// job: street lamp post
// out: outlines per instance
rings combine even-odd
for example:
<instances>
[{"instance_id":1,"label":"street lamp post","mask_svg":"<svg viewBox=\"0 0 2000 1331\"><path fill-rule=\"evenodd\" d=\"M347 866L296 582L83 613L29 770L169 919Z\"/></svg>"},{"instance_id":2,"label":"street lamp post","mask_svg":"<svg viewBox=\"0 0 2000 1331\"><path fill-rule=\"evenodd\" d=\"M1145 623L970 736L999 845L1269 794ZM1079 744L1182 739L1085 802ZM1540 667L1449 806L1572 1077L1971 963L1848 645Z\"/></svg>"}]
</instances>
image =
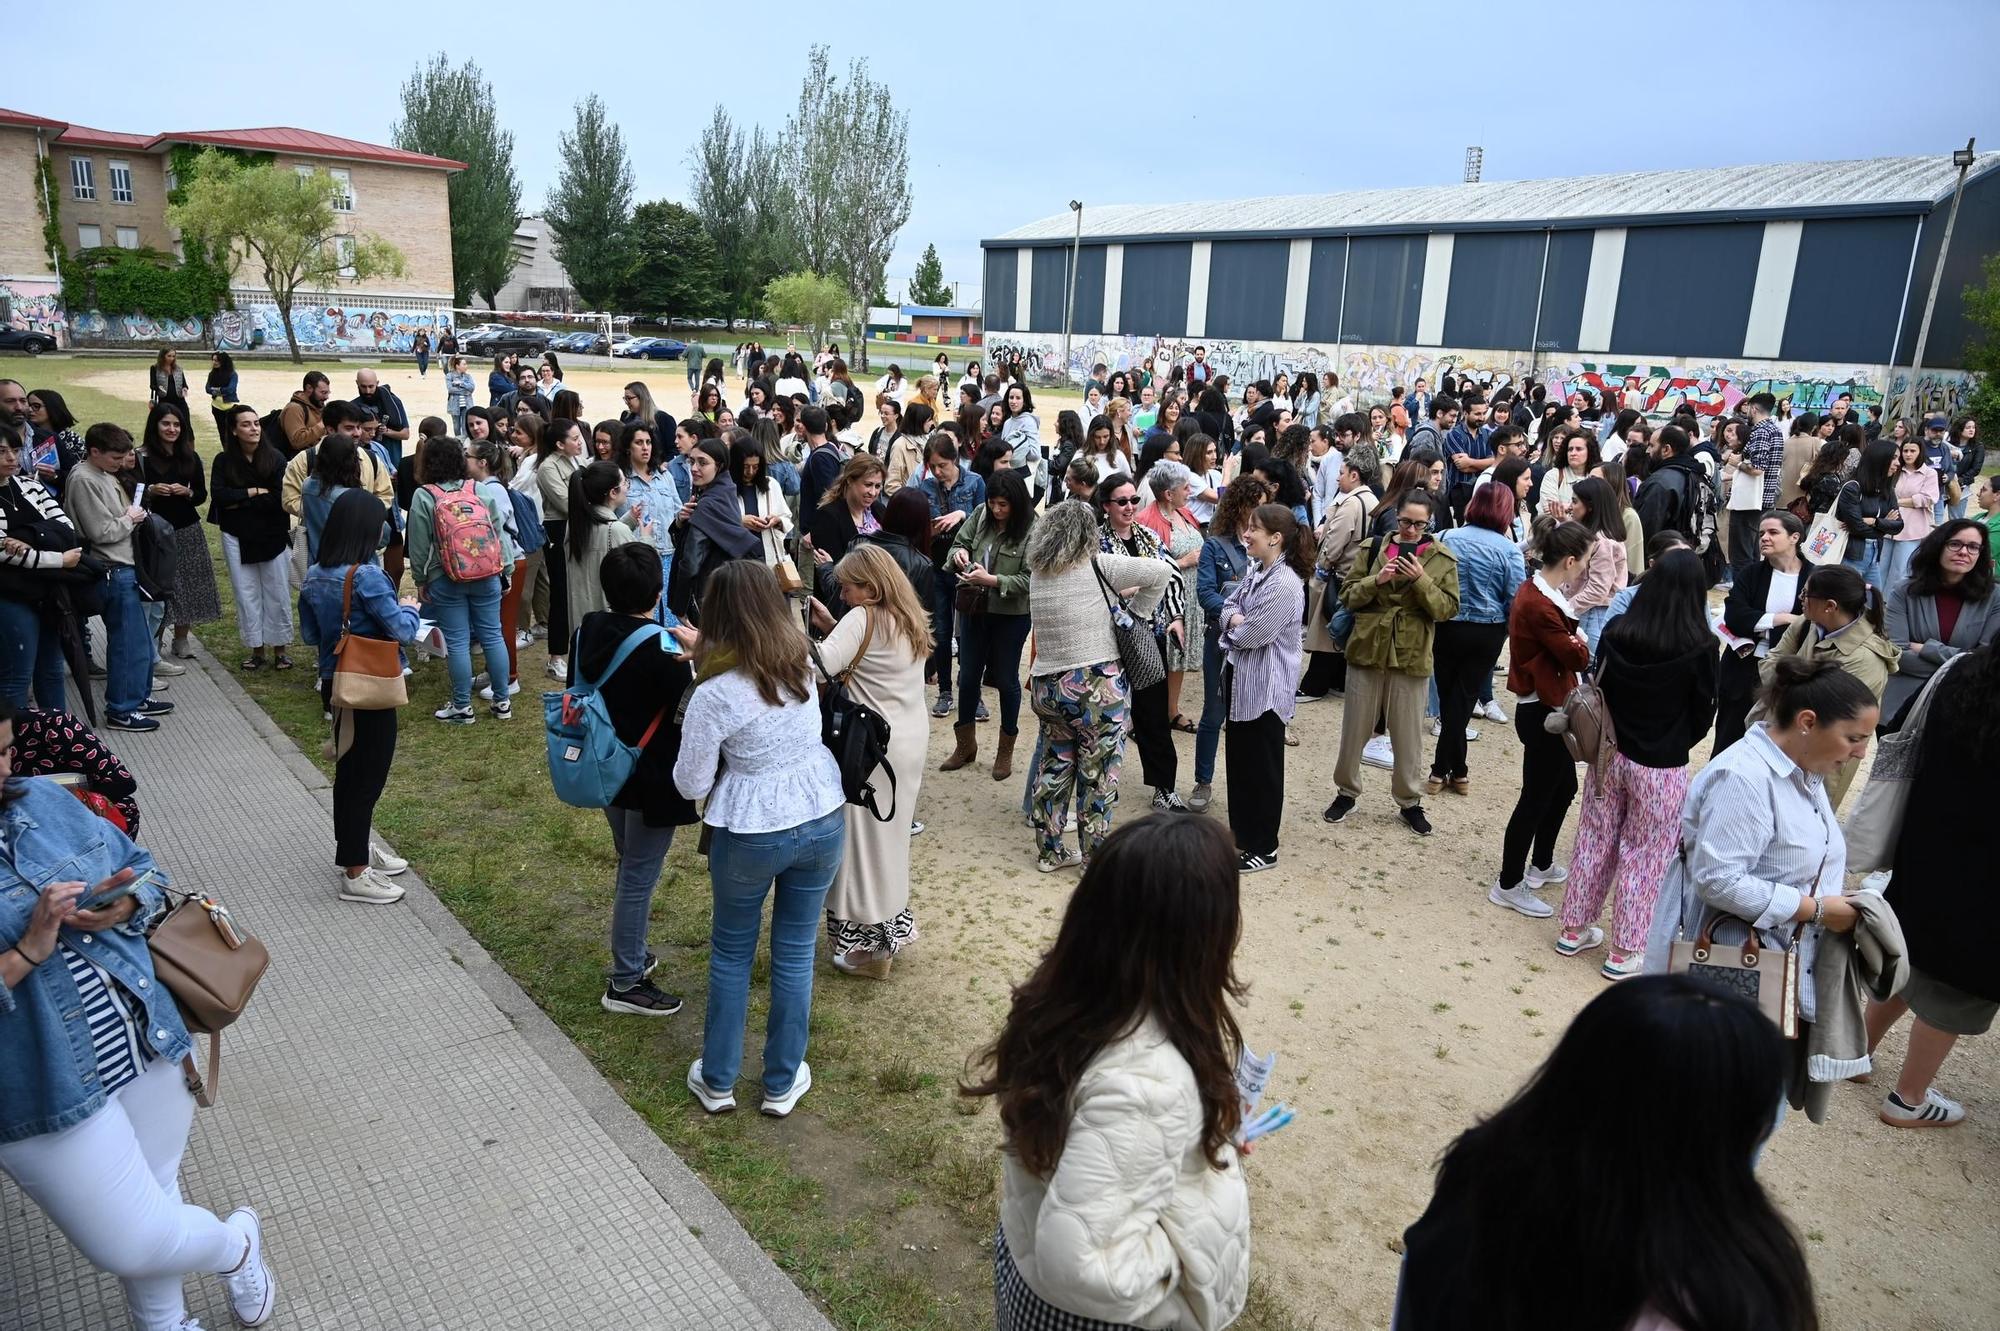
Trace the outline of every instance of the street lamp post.
<instances>
[{"instance_id":1,"label":"street lamp post","mask_svg":"<svg viewBox=\"0 0 2000 1331\"><path fill-rule=\"evenodd\" d=\"M1075 288L1076 284L1078 259L1080 253L1081 201L1071 200L1069 206L1075 216L1075 235L1073 241L1072 253L1067 275L1061 370L1061 382L1066 385L1069 364Z\"/></svg>"},{"instance_id":2,"label":"street lamp post","mask_svg":"<svg viewBox=\"0 0 2000 1331\"><path fill-rule=\"evenodd\" d=\"M1904 412L1910 411L1915 400L1938 295L1967 174L1976 159L1974 139L1969 138L1966 147L1952 153L1952 161L1957 170L1957 180L1931 281L1910 370L1909 398L1904 405Z\"/></svg>"}]
</instances>

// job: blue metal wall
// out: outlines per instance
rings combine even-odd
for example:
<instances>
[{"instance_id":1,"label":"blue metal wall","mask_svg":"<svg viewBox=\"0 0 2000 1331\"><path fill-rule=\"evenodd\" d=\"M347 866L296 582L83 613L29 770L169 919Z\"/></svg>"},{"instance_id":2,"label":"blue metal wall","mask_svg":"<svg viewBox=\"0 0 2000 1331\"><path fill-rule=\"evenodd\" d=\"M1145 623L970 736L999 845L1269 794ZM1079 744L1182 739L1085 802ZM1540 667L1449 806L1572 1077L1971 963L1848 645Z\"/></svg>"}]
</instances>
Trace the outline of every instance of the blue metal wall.
<instances>
[{"instance_id":1,"label":"blue metal wall","mask_svg":"<svg viewBox=\"0 0 2000 1331\"><path fill-rule=\"evenodd\" d=\"M1342 343L1409 345L1415 344L1427 246L1425 236L1354 236L1348 262L1344 316L1339 337Z\"/></svg>"},{"instance_id":2,"label":"blue metal wall","mask_svg":"<svg viewBox=\"0 0 2000 1331\"><path fill-rule=\"evenodd\" d=\"M1064 325L1064 306L1070 295L1067 287L1071 248L1040 248L1033 251L1034 270L1029 332L1062 332ZM1107 248L1102 245L1083 246L1077 257L1077 278L1070 328L1075 333L1101 333Z\"/></svg>"},{"instance_id":3,"label":"blue metal wall","mask_svg":"<svg viewBox=\"0 0 2000 1331\"><path fill-rule=\"evenodd\" d=\"M1578 340L1595 232L1587 229L1553 232L1548 259L1548 267L1542 295L1542 311L1535 350L1566 350L1574 348Z\"/></svg>"},{"instance_id":4,"label":"blue metal wall","mask_svg":"<svg viewBox=\"0 0 2000 1331\"><path fill-rule=\"evenodd\" d=\"M1763 236L1762 222L1635 227L1628 230L1609 354L1741 357Z\"/></svg>"},{"instance_id":5,"label":"blue metal wall","mask_svg":"<svg viewBox=\"0 0 2000 1331\"><path fill-rule=\"evenodd\" d=\"M1455 236L1442 343L1450 347L1507 349L1526 348L1534 337L1536 308L1549 232L1468 232Z\"/></svg>"},{"instance_id":6,"label":"blue metal wall","mask_svg":"<svg viewBox=\"0 0 2000 1331\"><path fill-rule=\"evenodd\" d=\"M1884 362L1891 358L1918 219L1886 217L1806 221L1803 228L1780 351L1781 358L1841 362Z\"/></svg>"},{"instance_id":7,"label":"blue metal wall","mask_svg":"<svg viewBox=\"0 0 2000 1331\"><path fill-rule=\"evenodd\" d=\"M1119 326L1122 331L1144 335L1177 337L1186 336L1191 260L1191 242L1162 242L1125 245L1124 252Z\"/></svg>"},{"instance_id":8,"label":"blue metal wall","mask_svg":"<svg viewBox=\"0 0 2000 1331\"><path fill-rule=\"evenodd\" d=\"M987 331L1023 331L1014 328L1017 291L1018 250L1011 248L990 248L984 251L983 328Z\"/></svg>"},{"instance_id":9,"label":"blue metal wall","mask_svg":"<svg viewBox=\"0 0 2000 1331\"><path fill-rule=\"evenodd\" d=\"M1926 367L1962 369L1966 342L1974 330L1964 316L1963 288L1983 283L1982 262L1986 256L2000 254L2000 171L1992 170L1967 182L1953 235L1951 251L1939 288L1936 312L1924 356ZM1917 264L1899 340L1897 363L1908 365L1913 358L1920 324L1950 207L1949 197L1926 218Z\"/></svg>"},{"instance_id":10,"label":"blue metal wall","mask_svg":"<svg viewBox=\"0 0 2000 1331\"><path fill-rule=\"evenodd\" d=\"M1333 342L1338 341L1347 246L1346 238L1319 238L1312 241L1311 258L1307 289L1304 336L1309 342Z\"/></svg>"},{"instance_id":11,"label":"blue metal wall","mask_svg":"<svg viewBox=\"0 0 2000 1331\"><path fill-rule=\"evenodd\" d=\"M1286 239L1213 242L1211 250L1205 329L1206 335L1220 338L1276 340L1282 338L1290 244Z\"/></svg>"}]
</instances>

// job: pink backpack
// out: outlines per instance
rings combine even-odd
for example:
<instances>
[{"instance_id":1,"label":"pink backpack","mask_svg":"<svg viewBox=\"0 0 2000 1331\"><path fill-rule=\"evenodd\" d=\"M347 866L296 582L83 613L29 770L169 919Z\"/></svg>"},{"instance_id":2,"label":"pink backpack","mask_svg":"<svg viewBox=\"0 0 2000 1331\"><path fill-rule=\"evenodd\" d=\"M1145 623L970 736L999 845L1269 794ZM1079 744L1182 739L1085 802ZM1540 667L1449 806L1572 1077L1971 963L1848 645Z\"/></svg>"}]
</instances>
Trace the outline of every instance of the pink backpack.
<instances>
[{"instance_id":1,"label":"pink backpack","mask_svg":"<svg viewBox=\"0 0 2000 1331\"><path fill-rule=\"evenodd\" d=\"M471 483L465 483L451 492L436 484L424 487L434 500L435 534L440 564L447 577L455 582L469 582L499 575L503 565L502 544L487 507Z\"/></svg>"}]
</instances>

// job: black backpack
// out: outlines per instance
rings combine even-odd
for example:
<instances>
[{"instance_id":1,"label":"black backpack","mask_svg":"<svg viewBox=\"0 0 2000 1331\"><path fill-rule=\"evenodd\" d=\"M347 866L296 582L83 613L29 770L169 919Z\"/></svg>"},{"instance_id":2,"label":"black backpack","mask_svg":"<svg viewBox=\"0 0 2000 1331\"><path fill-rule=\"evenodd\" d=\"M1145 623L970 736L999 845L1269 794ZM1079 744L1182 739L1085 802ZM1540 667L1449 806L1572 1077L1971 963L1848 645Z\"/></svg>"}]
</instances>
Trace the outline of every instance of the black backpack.
<instances>
[{"instance_id":1,"label":"black backpack","mask_svg":"<svg viewBox=\"0 0 2000 1331\"><path fill-rule=\"evenodd\" d=\"M275 447L282 457L289 458L292 454L287 433L282 422L284 408L280 407L265 414L260 421L262 442Z\"/></svg>"},{"instance_id":2,"label":"black backpack","mask_svg":"<svg viewBox=\"0 0 2000 1331\"><path fill-rule=\"evenodd\" d=\"M174 592L177 576L177 538L175 530L169 521L157 513L148 513L144 521L134 528L132 535L135 579L143 599L156 603L168 601Z\"/></svg>"},{"instance_id":3,"label":"black backpack","mask_svg":"<svg viewBox=\"0 0 2000 1331\"><path fill-rule=\"evenodd\" d=\"M897 778L887 756L892 728L886 718L848 693L847 682L853 668L839 676L829 675L815 645L810 645L814 661L822 678L819 688L822 742L837 761L845 802L866 808L878 822L889 823L894 816ZM871 778L878 767L888 775L890 805L885 813ZM862 659L873 633L873 616L867 617L863 643L854 660Z\"/></svg>"}]
</instances>

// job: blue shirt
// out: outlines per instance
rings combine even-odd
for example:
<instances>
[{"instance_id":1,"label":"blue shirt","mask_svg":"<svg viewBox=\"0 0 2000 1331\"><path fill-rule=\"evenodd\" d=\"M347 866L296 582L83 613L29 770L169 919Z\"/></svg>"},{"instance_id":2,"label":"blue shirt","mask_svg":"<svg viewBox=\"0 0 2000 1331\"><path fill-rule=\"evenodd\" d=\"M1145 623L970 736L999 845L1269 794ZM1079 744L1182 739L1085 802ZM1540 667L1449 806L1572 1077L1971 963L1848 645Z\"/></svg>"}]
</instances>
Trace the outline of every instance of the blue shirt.
<instances>
[{"instance_id":1,"label":"blue shirt","mask_svg":"<svg viewBox=\"0 0 2000 1331\"><path fill-rule=\"evenodd\" d=\"M968 514L986 500L987 492L984 479L961 464L958 483L946 491L934 476L926 476L919 483L919 488L929 501L933 520L949 512Z\"/></svg>"},{"instance_id":2,"label":"blue shirt","mask_svg":"<svg viewBox=\"0 0 2000 1331\"><path fill-rule=\"evenodd\" d=\"M1454 619L1459 622L1491 624L1506 623L1515 594L1528 576L1520 549L1506 536L1474 525L1447 530L1438 539L1457 557L1460 606Z\"/></svg>"},{"instance_id":3,"label":"blue shirt","mask_svg":"<svg viewBox=\"0 0 2000 1331\"><path fill-rule=\"evenodd\" d=\"M318 648L320 679L330 679L334 673L335 651L343 632L342 610L347 566L329 568L311 564L299 595L299 623L303 641ZM348 630L362 636L396 640L407 644L415 639L420 622L416 611L401 605L385 572L375 563L357 566Z\"/></svg>"},{"instance_id":4,"label":"blue shirt","mask_svg":"<svg viewBox=\"0 0 2000 1331\"><path fill-rule=\"evenodd\" d=\"M1444 444L1444 456L1448 485L1471 484L1479 473L1459 471L1452 460L1456 454L1463 453L1477 460L1494 456L1489 442L1493 427L1482 427L1474 432L1462 421L1446 434Z\"/></svg>"},{"instance_id":5,"label":"blue shirt","mask_svg":"<svg viewBox=\"0 0 2000 1331\"><path fill-rule=\"evenodd\" d=\"M656 470L648 480L633 472L627 472L628 503L619 513L622 518L636 506L643 505L642 523L651 526L651 541L662 556L671 555L674 550L670 527L682 504L685 491L678 489L670 467L665 470ZM676 458L685 471L685 458Z\"/></svg>"}]
</instances>

